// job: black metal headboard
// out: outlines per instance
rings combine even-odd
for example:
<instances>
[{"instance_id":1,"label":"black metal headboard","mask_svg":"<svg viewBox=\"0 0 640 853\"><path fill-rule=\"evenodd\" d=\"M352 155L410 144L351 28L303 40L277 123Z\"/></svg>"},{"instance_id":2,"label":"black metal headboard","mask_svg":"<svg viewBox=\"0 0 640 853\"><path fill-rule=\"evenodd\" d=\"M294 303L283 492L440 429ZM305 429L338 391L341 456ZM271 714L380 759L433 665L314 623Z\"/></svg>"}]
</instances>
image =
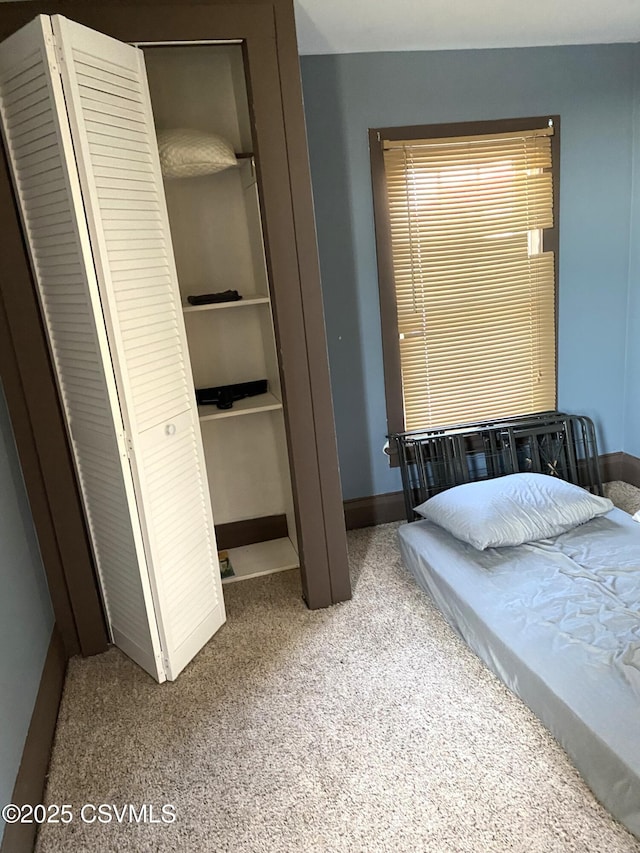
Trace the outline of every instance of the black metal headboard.
<instances>
[{"instance_id":1,"label":"black metal headboard","mask_svg":"<svg viewBox=\"0 0 640 853\"><path fill-rule=\"evenodd\" d=\"M388 438L397 451L400 462L407 519L412 522L416 517L413 508L438 492L466 482L488 479L518 472L536 472L558 477L584 487L599 495L603 493L598 461L597 441L593 423L589 417L558 412L546 412L517 418L462 424L446 428L390 434Z\"/></svg>"}]
</instances>

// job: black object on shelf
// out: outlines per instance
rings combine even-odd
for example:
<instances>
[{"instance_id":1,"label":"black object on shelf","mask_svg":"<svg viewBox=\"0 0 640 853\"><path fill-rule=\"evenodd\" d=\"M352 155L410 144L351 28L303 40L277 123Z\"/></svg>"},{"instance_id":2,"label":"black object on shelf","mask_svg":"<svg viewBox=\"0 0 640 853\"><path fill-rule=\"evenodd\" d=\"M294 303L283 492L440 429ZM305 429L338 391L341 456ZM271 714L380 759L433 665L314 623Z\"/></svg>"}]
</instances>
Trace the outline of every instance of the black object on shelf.
<instances>
[{"instance_id":1,"label":"black object on shelf","mask_svg":"<svg viewBox=\"0 0 640 853\"><path fill-rule=\"evenodd\" d=\"M247 397L259 395L267 392L268 388L268 383L267 379L261 379L252 381L200 389L196 389L195 393L198 405L214 405L223 410L232 408L234 402Z\"/></svg>"},{"instance_id":2,"label":"black object on shelf","mask_svg":"<svg viewBox=\"0 0 640 853\"><path fill-rule=\"evenodd\" d=\"M227 290L221 292L187 296L187 301L192 305L196 306L217 303L229 302L241 300L243 297L239 294L237 290Z\"/></svg>"}]
</instances>

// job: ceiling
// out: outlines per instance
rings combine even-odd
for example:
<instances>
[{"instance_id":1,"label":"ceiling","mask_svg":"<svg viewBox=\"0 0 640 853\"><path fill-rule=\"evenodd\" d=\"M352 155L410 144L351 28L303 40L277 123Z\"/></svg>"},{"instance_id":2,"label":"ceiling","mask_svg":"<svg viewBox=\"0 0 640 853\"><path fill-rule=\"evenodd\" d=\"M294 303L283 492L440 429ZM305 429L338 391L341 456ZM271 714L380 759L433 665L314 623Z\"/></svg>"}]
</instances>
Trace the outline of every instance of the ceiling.
<instances>
[{"instance_id":1,"label":"ceiling","mask_svg":"<svg viewBox=\"0 0 640 853\"><path fill-rule=\"evenodd\" d=\"M640 0L498 0L295 0L297 28L300 54L312 54L536 46L542 45L640 42Z\"/></svg>"}]
</instances>

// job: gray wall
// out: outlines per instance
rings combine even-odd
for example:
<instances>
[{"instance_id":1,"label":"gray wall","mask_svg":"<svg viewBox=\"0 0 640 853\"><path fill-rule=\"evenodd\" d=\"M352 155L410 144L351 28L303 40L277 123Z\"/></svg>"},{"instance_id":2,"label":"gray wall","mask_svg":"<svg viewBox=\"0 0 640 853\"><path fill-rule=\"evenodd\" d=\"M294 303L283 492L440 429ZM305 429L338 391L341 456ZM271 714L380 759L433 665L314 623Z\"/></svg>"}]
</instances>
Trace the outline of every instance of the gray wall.
<instances>
[{"instance_id":1,"label":"gray wall","mask_svg":"<svg viewBox=\"0 0 640 853\"><path fill-rule=\"evenodd\" d=\"M10 801L40 680L53 625L53 614L31 516L3 392L0 387L0 581L2 585L0 600L0 805ZM4 830L4 824L0 821L0 840Z\"/></svg>"},{"instance_id":2,"label":"gray wall","mask_svg":"<svg viewBox=\"0 0 640 853\"><path fill-rule=\"evenodd\" d=\"M596 45L524 49L362 54L302 57L302 70L341 471L345 499L400 489L398 472L390 470L381 452L386 424L367 129L371 127L561 114L561 139L558 392L560 408L590 415L597 423L601 453L624 449L625 425L634 416L640 426L640 397L625 391L627 324L632 196L636 45ZM640 326L640 303L635 310L635 326ZM636 231L640 220L640 203L637 199ZM640 455L640 430L636 447Z\"/></svg>"}]
</instances>

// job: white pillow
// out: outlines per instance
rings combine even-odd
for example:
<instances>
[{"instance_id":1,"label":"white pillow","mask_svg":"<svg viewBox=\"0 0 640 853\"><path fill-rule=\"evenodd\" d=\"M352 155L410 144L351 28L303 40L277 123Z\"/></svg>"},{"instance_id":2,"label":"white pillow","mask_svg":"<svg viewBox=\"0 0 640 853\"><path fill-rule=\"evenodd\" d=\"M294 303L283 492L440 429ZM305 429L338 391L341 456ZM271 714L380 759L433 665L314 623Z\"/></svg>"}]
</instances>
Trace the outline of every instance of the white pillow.
<instances>
[{"instance_id":1,"label":"white pillow","mask_svg":"<svg viewBox=\"0 0 640 853\"><path fill-rule=\"evenodd\" d=\"M609 499L594 495L582 488L552 476L534 473L518 473L489 480L467 483L437 494L416 508L416 512L447 530L457 538L481 550L491 547L515 545L559 535L597 516L603 515L614 508Z\"/></svg>"},{"instance_id":2,"label":"white pillow","mask_svg":"<svg viewBox=\"0 0 640 853\"><path fill-rule=\"evenodd\" d=\"M162 175L167 178L179 178L201 176L218 172L238 164L232 145L227 140L217 134L187 129L158 130L157 137Z\"/></svg>"}]
</instances>

